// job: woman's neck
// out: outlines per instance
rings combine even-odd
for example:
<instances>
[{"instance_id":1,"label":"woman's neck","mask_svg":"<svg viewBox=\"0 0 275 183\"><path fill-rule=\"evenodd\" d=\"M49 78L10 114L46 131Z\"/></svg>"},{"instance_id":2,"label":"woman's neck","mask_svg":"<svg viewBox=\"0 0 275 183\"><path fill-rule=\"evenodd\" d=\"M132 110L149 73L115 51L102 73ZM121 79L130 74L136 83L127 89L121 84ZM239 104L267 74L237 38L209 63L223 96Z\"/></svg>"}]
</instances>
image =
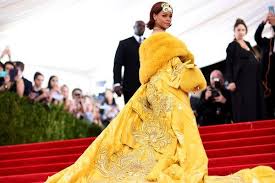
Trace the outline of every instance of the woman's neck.
<instances>
[{"instance_id":1,"label":"woman's neck","mask_svg":"<svg viewBox=\"0 0 275 183\"><path fill-rule=\"evenodd\" d=\"M234 38L237 40L235 41L242 42L245 40L243 38Z\"/></svg>"},{"instance_id":2,"label":"woman's neck","mask_svg":"<svg viewBox=\"0 0 275 183\"><path fill-rule=\"evenodd\" d=\"M159 27L154 27L153 30L152 34L160 32L165 32L165 29L163 29Z\"/></svg>"}]
</instances>

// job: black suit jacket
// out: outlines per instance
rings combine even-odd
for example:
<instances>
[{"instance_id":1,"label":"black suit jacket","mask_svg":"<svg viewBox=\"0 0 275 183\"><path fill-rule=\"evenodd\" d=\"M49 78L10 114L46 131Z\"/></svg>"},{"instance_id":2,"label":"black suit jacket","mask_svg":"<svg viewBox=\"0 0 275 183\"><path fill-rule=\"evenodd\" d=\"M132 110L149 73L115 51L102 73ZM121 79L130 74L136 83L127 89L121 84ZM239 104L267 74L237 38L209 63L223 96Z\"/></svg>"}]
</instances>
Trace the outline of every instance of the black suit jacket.
<instances>
[{"instance_id":1,"label":"black suit jacket","mask_svg":"<svg viewBox=\"0 0 275 183\"><path fill-rule=\"evenodd\" d=\"M122 84L124 92L125 91L136 91L140 85L139 76L139 70L140 66L139 57L139 44L134 37L134 36L131 37L124 40L120 41L115 55L113 71L113 75L114 83L118 83ZM121 72L122 66L124 66L124 70L123 79Z\"/></svg>"}]
</instances>

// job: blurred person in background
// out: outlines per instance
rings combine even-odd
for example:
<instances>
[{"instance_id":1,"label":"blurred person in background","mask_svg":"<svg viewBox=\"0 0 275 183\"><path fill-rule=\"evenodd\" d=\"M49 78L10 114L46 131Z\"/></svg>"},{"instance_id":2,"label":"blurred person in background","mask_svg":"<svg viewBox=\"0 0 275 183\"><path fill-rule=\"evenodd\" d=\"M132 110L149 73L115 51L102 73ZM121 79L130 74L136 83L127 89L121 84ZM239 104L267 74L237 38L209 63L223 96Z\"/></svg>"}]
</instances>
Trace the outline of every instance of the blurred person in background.
<instances>
[{"instance_id":1,"label":"blurred person in background","mask_svg":"<svg viewBox=\"0 0 275 183\"><path fill-rule=\"evenodd\" d=\"M108 125L112 119L116 117L116 116L119 112L119 109L114 98L112 90L106 88L104 101L100 107L103 111L102 112L102 121L105 127L108 126Z\"/></svg>"},{"instance_id":2,"label":"blurred person in background","mask_svg":"<svg viewBox=\"0 0 275 183\"><path fill-rule=\"evenodd\" d=\"M89 96L85 95L83 98L82 103L83 115L83 119L84 119L92 123L94 123L98 125L103 128L104 126L101 121L100 119L100 115L98 110L97 109L97 105L95 100Z\"/></svg>"},{"instance_id":3,"label":"blurred person in background","mask_svg":"<svg viewBox=\"0 0 275 183\"><path fill-rule=\"evenodd\" d=\"M266 108L266 118L271 119L275 118L275 61L275 45L274 47L275 24L272 25L272 18L273 20L275 16L273 13L269 12L265 18L258 27L255 33L254 37L257 44L260 47L261 51L261 62L263 67L262 78L263 83L264 87L264 93Z\"/></svg>"},{"instance_id":4,"label":"blurred person in background","mask_svg":"<svg viewBox=\"0 0 275 183\"><path fill-rule=\"evenodd\" d=\"M0 80L1 78L2 84L0 86L1 87L0 90L1 92L8 91L9 91L13 83L10 78L9 71L14 69L15 67L13 63L14 62L9 61L5 62L5 64L2 64L1 68L2 68Z\"/></svg>"},{"instance_id":5,"label":"blurred person in background","mask_svg":"<svg viewBox=\"0 0 275 183\"><path fill-rule=\"evenodd\" d=\"M61 93L63 97L63 101L64 109L67 111L69 111L72 101L69 99L69 90L68 86L64 84L64 85L61 86Z\"/></svg>"},{"instance_id":6,"label":"blurred person in background","mask_svg":"<svg viewBox=\"0 0 275 183\"><path fill-rule=\"evenodd\" d=\"M15 81L14 78L15 78L16 70L14 69L12 69L8 72L4 72L4 74L2 74L3 80L3 82L1 86L0 87L0 92L12 91L11 90L11 89Z\"/></svg>"},{"instance_id":7,"label":"blurred person in background","mask_svg":"<svg viewBox=\"0 0 275 183\"><path fill-rule=\"evenodd\" d=\"M74 88L72 91L72 100L69 110L70 114L71 112L75 117L79 118L81 117L83 113L81 101L83 97L82 90L79 88Z\"/></svg>"},{"instance_id":8,"label":"blurred person in background","mask_svg":"<svg viewBox=\"0 0 275 183\"><path fill-rule=\"evenodd\" d=\"M1 92L6 91L14 92L18 94L21 97L23 97L24 91L24 84L23 80L18 74L18 70L16 69L12 69L7 72L5 77L4 78L4 82L0 89Z\"/></svg>"},{"instance_id":9,"label":"blurred person in background","mask_svg":"<svg viewBox=\"0 0 275 183\"><path fill-rule=\"evenodd\" d=\"M241 19L237 19L234 26L234 34L235 38L228 46L226 50L227 54L226 59L226 69L227 79L229 83L227 89L231 91L231 96L233 119L234 122L248 121L252 121L259 120L264 118L264 99L263 88L261 80L261 62L256 59L254 52L249 42L244 40L245 35L246 35L248 30L245 22Z\"/></svg>"},{"instance_id":10,"label":"blurred person in background","mask_svg":"<svg viewBox=\"0 0 275 183\"><path fill-rule=\"evenodd\" d=\"M20 97L23 97L24 95L25 87L24 82L22 78L21 72L16 68L9 70L10 82L11 80L12 84L11 87L9 91L17 93Z\"/></svg>"},{"instance_id":11,"label":"blurred person in background","mask_svg":"<svg viewBox=\"0 0 275 183\"><path fill-rule=\"evenodd\" d=\"M37 71L34 75L34 84L31 90L29 97L31 100L37 102L44 101L46 100L48 96L46 91L42 87L44 81L44 77L42 73L38 72Z\"/></svg>"},{"instance_id":12,"label":"blurred person in background","mask_svg":"<svg viewBox=\"0 0 275 183\"><path fill-rule=\"evenodd\" d=\"M73 100L78 99L80 99L82 96L82 90L79 88L74 88L72 91L72 98Z\"/></svg>"},{"instance_id":13,"label":"blurred person in background","mask_svg":"<svg viewBox=\"0 0 275 183\"><path fill-rule=\"evenodd\" d=\"M210 77L210 84L202 93L200 98L199 107L197 108L198 116L198 120L197 122L201 125L199 126L210 125L214 125L219 124L230 123L231 119L231 109L230 92L226 89L223 75L220 70L215 70L211 72Z\"/></svg>"},{"instance_id":14,"label":"blurred person in background","mask_svg":"<svg viewBox=\"0 0 275 183\"><path fill-rule=\"evenodd\" d=\"M48 83L48 88L47 86L48 92L48 102L51 104L56 104L56 105L64 103L63 102L63 98L64 98L62 94L61 95L61 91L59 85L59 80L57 76L54 75L50 77Z\"/></svg>"},{"instance_id":15,"label":"blurred person in background","mask_svg":"<svg viewBox=\"0 0 275 183\"><path fill-rule=\"evenodd\" d=\"M9 61L5 62L4 66L4 70L8 72L10 72L8 71L15 68L15 64L13 62Z\"/></svg>"},{"instance_id":16,"label":"blurred person in background","mask_svg":"<svg viewBox=\"0 0 275 183\"><path fill-rule=\"evenodd\" d=\"M32 87L32 82L27 79L23 77L23 74L25 66L23 62L19 61L15 61L15 63L14 61L15 67L18 71L18 80L20 77L20 79L22 78L24 84L24 88L23 95L28 97L31 91Z\"/></svg>"},{"instance_id":17,"label":"blurred person in background","mask_svg":"<svg viewBox=\"0 0 275 183\"><path fill-rule=\"evenodd\" d=\"M86 121L93 122L94 120L94 113L93 115L94 108L91 98L89 96L85 95L81 100L81 105L83 113L82 115L83 119L88 120Z\"/></svg>"}]
</instances>

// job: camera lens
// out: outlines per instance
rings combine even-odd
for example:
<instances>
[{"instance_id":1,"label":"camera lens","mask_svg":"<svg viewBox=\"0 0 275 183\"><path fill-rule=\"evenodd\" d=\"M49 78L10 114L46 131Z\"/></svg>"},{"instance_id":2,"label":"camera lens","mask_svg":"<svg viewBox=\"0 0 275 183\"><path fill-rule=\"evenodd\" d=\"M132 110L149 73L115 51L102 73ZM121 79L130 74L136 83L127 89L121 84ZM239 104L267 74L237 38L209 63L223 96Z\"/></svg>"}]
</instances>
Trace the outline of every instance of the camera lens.
<instances>
[{"instance_id":1,"label":"camera lens","mask_svg":"<svg viewBox=\"0 0 275 183\"><path fill-rule=\"evenodd\" d=\"M214 89L210 92L212 92L212 96L214 97L218 97L220 95L217 89Z\"/></svg>"}]
</instances>

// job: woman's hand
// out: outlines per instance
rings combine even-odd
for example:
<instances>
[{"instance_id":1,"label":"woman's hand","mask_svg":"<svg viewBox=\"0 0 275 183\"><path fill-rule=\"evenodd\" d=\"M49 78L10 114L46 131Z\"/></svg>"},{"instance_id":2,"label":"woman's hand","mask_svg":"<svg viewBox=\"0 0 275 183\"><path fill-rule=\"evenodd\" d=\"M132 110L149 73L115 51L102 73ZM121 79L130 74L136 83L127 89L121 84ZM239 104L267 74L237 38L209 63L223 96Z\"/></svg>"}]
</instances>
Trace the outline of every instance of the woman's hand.
<instances>
[{"instance_id":1,"label":"woman's hand","mask_svg":"<svg viewBox=\"0 0 275 183\"><path fill-rule=\"evenodd\" d=\"M236 86L234 82L232 82L228 84L227 89L232 92L234 92L236 90Z\"/></svg>"}]
</instances>

